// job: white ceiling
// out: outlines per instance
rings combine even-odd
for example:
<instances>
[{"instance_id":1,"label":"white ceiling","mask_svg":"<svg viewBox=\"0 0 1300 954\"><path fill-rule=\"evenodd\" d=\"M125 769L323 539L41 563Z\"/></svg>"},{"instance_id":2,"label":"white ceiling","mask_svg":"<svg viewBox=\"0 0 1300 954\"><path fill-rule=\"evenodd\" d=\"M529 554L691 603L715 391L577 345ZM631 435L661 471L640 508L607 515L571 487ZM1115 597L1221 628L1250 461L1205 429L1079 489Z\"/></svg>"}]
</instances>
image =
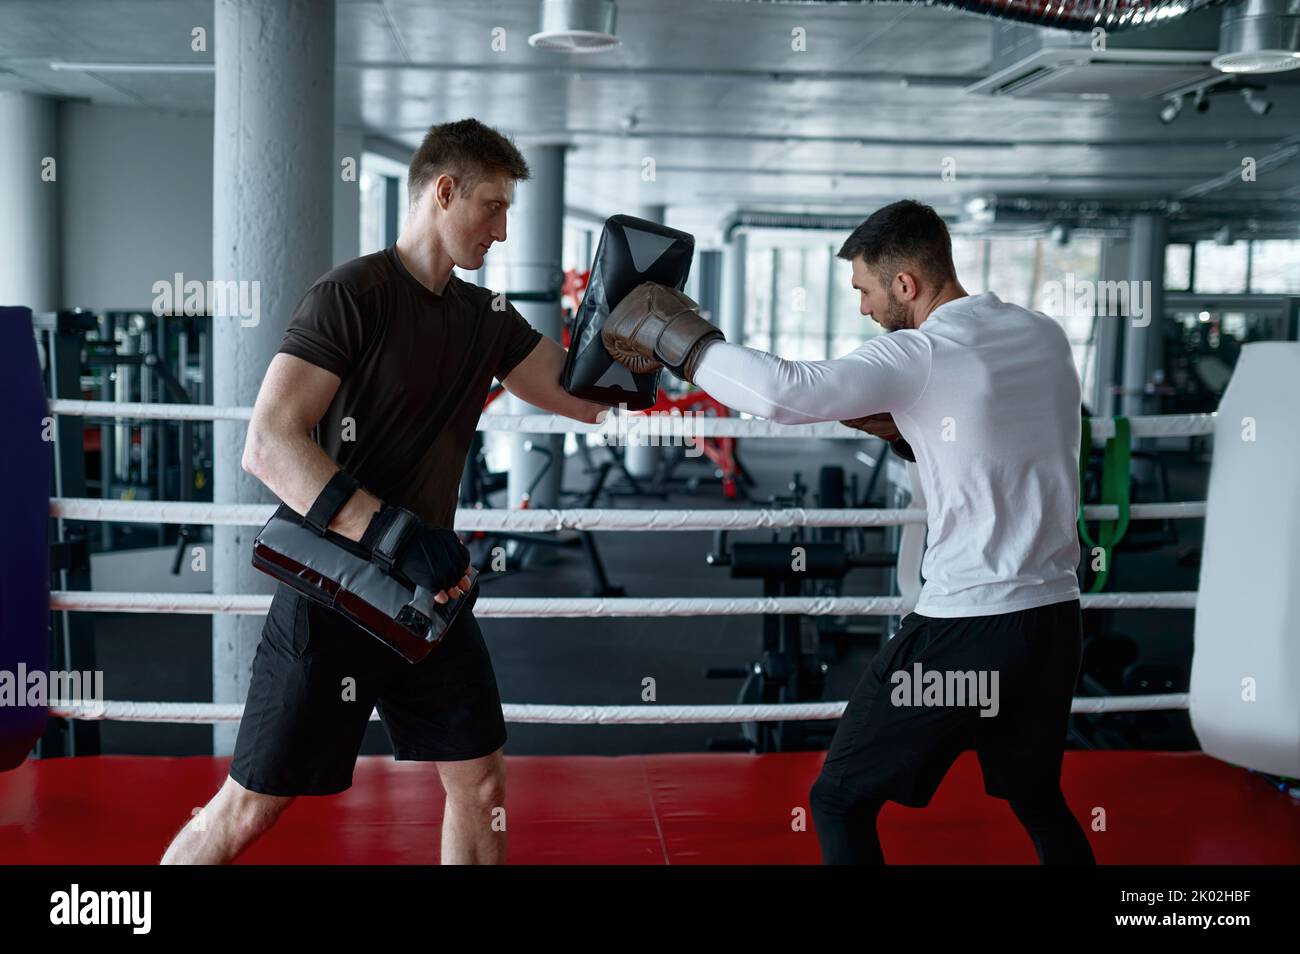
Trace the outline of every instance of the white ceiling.
<instances>
[{"instance_id":1,"label":"white ceiling","mask_svg":"<svg viewBox=\"0 0 1300 954\"><path fill-rule=\"evenodd\" d=\"M1187 111L1171 126L1157 121L1158 102L997 99L964 94L961 88L988 73L994 19L899 2L825 5L722 2L718 0L619 0L619 49L606 54L574 58L533 50L525 40L538 26L539 0L338 0L337 118L341 124L412 147L429 124L474 115L527 143L561 139L572 144L566 185L569 204L607 213L637 203L667 203L677 223L707 227L732 209L864 211L907 194L953 212L975 192L1133 198L1169 196L1239 168L1242 155L1268 157L1300 129L1300 76L1271 81L1272 113L1258 118L1236 95L1219 97L1208 114ZM212 0L5 0L0 3L0 87L121 105L211 112L214 86L210 75L55 72L50 61L211 62L211 55L190 53L190 30L212 26ZM1300 199L1299 155L1261 172L1259 182L1229 186L1215 195L1253 203ZM806 30L806 52L791 50L791 30ZM506 51L490 49L495 26L506 29ZM657 181L642 181L642 160L655 158ZM939 175L946 156L957 163L954 182Z\"/></svg>"}]
</instances>

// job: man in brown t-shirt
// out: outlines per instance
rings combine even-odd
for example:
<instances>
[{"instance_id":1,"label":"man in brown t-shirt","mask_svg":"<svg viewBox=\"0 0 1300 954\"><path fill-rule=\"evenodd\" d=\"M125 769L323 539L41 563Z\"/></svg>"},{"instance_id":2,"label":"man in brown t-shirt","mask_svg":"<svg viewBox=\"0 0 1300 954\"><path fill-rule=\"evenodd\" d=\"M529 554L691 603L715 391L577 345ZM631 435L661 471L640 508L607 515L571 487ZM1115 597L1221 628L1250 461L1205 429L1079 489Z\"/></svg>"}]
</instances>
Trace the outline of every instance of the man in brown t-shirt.
<instances>
[{"instance_id":1,"label":"man in brown t-shirt","mask_svg":"<svg viewBox=\"0 0 1300 954\"><path fill-rule=\"evenodd\" d=\"M454 277L451 268L478 269L492 243L504 241L514 183L529 177L525 160L509 140L473 119L432 127L412 160L408 180L411 209L396 246L343 264L318 280L298 305L258 394L242 463L292 509L304 513L340 468L362 484L328 527L357 542L385 503L410 509L431 528L451 528L466 455L493 378L529 404L588 423L598 423L605 408L570 396L559 385L565 352L494 293ZM370 713L377 706L398 759L435 761L447 795L440 852L443 863L490 863L505 860L503 718L492 665L473 614L463 611L436 651L414 666L341 616L281 584L276 591L258 649L228 780L202 813L203 824L182 828L163 858L163 863L222 863L231 861L271 825L296 796L333 794L348 789ZM440 604L470 589L464 577L438 594Z\"/></svg>"}]
</instances>

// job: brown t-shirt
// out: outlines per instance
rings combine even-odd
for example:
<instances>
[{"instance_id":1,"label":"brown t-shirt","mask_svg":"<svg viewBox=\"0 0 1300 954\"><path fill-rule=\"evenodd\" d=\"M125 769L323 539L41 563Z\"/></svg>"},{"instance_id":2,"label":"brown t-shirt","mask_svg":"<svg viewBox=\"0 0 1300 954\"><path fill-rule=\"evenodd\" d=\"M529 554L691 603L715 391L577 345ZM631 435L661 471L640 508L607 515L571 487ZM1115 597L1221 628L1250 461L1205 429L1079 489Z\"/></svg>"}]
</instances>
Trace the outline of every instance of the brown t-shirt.
<instances>
[{"instance_id":1,"label":"brown t-shirt","mask_svg":"<svg viewBox=\"0 0 1300 954\"><path fill-rule=\"evenodd\" d=\"M299 301L279 351L300 358L339 376L341 386L318 426L316 439L327 454L380 499L409 509L433 526L451 527L458 498L458 486L471 440L493 377L503 379L539 342L542 336L510 305L493 310L494 292L451 277L441 296L433 293L408 273L393 247L345 263L320 278Z\"/></svg>"}]
</instances>

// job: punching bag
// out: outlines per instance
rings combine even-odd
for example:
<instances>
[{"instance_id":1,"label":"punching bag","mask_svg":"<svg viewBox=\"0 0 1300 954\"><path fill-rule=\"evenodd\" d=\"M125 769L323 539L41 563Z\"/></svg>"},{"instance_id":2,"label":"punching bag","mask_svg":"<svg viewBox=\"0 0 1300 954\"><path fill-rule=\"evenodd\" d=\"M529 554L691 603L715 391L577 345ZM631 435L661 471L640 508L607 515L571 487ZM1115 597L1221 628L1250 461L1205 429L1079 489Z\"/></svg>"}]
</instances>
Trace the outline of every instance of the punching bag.
<instances>
[{"instance_id":1,"label":"punching bag","mask_svg":"<svg viewBox=\"0 0 1300 954\"><path fill-rule=\"evenodd\" d=\"M49 626L49 497L52 443L43 438L44 420L49 414L40 372L30 308L0 307L0 406L6 410L5 456L0 471L0 496L4 509L4 523L0 538L0 679L8 684L0 686L0 772L21 765L46 726L47 716L45 705L28 705L27 682L20 673L48 672Z\"/></svg>"},{"instance_id":2,"label":"punching bag","mask_svg":"<svg viewBox=\"0 0 1300 954\"><path fill-rule=\"evenodd\" d=\"M1296 422L1300 406L1300 343L1259 342L1245 344L1217 411L1194 630L1194 646L1189 699L1191 723L1204 752L1232 764L1284 776L1300 776L1300 556L1300 431Z\"/></svg>"}]
</instances>

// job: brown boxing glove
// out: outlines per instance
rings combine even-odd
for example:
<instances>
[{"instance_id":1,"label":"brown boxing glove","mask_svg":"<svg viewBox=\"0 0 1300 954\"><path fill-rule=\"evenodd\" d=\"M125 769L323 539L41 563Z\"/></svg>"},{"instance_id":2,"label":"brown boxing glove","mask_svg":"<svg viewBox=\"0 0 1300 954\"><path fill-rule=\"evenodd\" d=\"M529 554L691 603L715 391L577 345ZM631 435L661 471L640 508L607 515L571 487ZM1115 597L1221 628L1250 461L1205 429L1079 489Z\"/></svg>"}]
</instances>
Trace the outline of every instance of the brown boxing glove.
<instances>
[{"instance_id":1,"label":"brown boxing glove","mask_svg":"<svg viewBox=\"0 0 1300 954\"><path fill-rule=\"evenodd\" d=\"M908 442L902 438L890 413L879 413L858 418L840 421L844 425L882 439L888 442L896 455L908 461L915 462L916 458Z\"/></svg>"},{"instance_id":2,"label":"brown boxing glove","mask_svg":"<svg viewBox=\"0 0 1300 954\"><path fill-rule=\"evenodd\" d=\"M903 459L912 462L916 462L915 455L907 441L900 438L900 439L890 442L890 446L893 452Z\"/></svg>"},{"instance_id":3,"label":"brown boxing glove","mask_svg":"<svg viewBox=\"0 0 1300 954\"><path fill-rule=\"evenodd\" d=\"M721 330L700 315L695 302L674 288L647 281L634 289L611 311L602 328L602 342L612 358L633 372L642 373L664 367L682 379L694 384L694 375L704 351L715 342L726 340Z\"/></svg>"}]
</instances>

